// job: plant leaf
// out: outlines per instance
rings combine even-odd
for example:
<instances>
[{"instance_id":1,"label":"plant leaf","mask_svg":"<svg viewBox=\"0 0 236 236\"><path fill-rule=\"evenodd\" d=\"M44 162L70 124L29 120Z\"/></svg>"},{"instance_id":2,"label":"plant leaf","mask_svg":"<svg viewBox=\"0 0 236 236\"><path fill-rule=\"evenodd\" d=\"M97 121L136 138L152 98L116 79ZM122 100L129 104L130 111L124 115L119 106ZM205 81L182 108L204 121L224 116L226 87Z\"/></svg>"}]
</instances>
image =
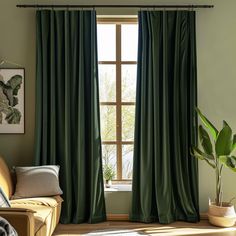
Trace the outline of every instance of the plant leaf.
<instances>
[{"instance_id":1,"label":"plant leaf","mask_svg":"<svg viewBox=\"0 0 236 236\"><path fill-rule=\"evenodd\" d=\"M228 157L226 156L221 155L223 156L219 156L219 160L222 164L226 165L226 164Z\"/></svg>"},{"instance_id":2,"label":"plant leaf","mask_svg":"<svg viewBox=\"0 0 236 236\"><path fill-rule=\"evenodd\" d=\"M233 137L233 141L231 149L231 152L234 151L235 147L236 149L236 134L234 134Z\"/></svg>"},{"instance_id":3,"label":"plant leaf","mask_svg":"<svg viewBox=\"0 0 236 236\"><path fill-rule=\"evenodd\" d=\"M230 127L225 123L223 128L219 133L217 137L215 147L217 156L227 156L231 153L232 143L232 131Z\"/></svg>"},{"instance_id":4,"label":"plant leaf","mask_svg":"<svg viewBox=\"0 0 236 236\"><path fill-rule=\"evenodd\" d=\"M223 121L223 127L228 126L230 126L228 124L224 119Z\"/></svg>"},{"instance_id":5,"label":"plant leaf","mask_svg":"<svg viewBox=\"0 0 236 236\"><path fill-rule=\"evenodd\" d=\"M231 149L231 153L236 147L236 134L235 135L234 133L233 138ZM223 127L228 126L230 126L228 124L224 119L223 121Z\"/></svg>"},{"instance_id":6,"label":"plant leaf","mask_svg":"<svg viewBox=\"0 0 236 236\"><path fill-rule=\"evenodd\" d=\"M219 156L219 159L222 164L235 172L236 172L236 157L234 156Z\"/></svg>"},{"instance_id":7,"label":"plant leaf","mask_svg":"<svg viewBox=\"0 0 236 236\"><path fill-rule=\"evenodd\" d=\"M107 164L103 166L103 176L105 180L111 180L115 177L115 173L114 168L112 165Z\"/></svg>"},{"instance_id":8,"label":"plant leaf","mask_svg":"<svg viewBox=\"0 0 236 236\"><path fill-rule=\"evenodd\" d=\"M215 164L214 164L206 157L209 157L209 155L205 153L204 153L199 149L196 147L192 147L191 151L191 155L197 158L197 159L206 161L207 163L208 164L213 168L215 169L216 168Z\"/></svg>"},{"instance_id":9,"label":"plant leaf","mask_svg":"<svg viewBox=\"0 0 236 236\"><path fill-rule=\"evenodd\" d=\"M209 155L206 153L205 153L202 151L197 147L192 147L192 151L193 151L199 155L201 155L201 156L210 160L214 160L214 156L210 155Z\"/></svg>"},{"instance_id":10,"label":"plant leaf","mask_svg":"<svg viewBox=\"0 0 236 236\"><path fill-rule=\"evenodd\" d=\"M234 168L236 167L236 157L235 156L231 156L229 157L231 166Z\"/></svg>"},{"instance_id":11,"label":"plant leaf","mask_svg":"<svg viewBox=\"0 0 236 236\"><path fill-rule=\"evenodd\" d=\"M212 156L213 150L210 138L207 132L202 126L201 124L199 127L199 134L200 142L204 150L207 154Z\"/></svg>"},{"instance_id":12,"label":"plant leaf","mask_svg":"<svg viewBox=\"0 0 236 236\"><path fill-rule=\"evenodd\" d=\"M204 116L200 110L201 109L196 108L196 110L201 119L201 120L206 127L208 128L212 135L214 139L215 140L216 140L219 132L218 131L212 123Z\"/></svg>"}]
</instances>

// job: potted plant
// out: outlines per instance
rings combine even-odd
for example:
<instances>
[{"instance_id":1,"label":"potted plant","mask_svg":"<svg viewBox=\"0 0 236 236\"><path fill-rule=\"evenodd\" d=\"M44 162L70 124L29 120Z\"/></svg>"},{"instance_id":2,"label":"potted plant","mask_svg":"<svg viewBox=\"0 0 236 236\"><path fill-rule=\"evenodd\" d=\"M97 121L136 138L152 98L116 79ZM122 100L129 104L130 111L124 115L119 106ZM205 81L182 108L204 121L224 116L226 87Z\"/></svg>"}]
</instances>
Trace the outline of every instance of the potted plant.
<instances>
[{"instance_id":1,"label":"potted plant","mask_svg":"<svg viewBox=\"0 0 236 236\"><path fill-rule=\"evenodd\" d=\"M112 184L112 182L110 182L114 179L115 175L115 172L112 166L108 164L105 164L103 168L103 175L105 182L105 186L108 188L110 188Z\"/></svg>"},{"instance_id":2,"label":"potted plant","mask_svg":"<svg viewBox=\"0 0 236 236\"><path fill-rule=\"evenodd\" d=\"M202 149L198 147L194 146L191 148L191 152L192 156L204 161L215 171L216 183L216 196L214 202L209 201L208 217L211 224L222 227L230 227L234 225L236 220L236 216L233 204L232 203L233 198L228 202L223 201L222 178L222 173L223 167L225 167L235 172L236 172L236 157L231 154L236 148L236 134L232 135L232 130L225 120L223 123L223 127L219 132L216 128L202 113L197 107L196 109L198 114L202 122L209 132L211 134L212 140L207 132L202 125L199 125L199 138Z\"/></svg>"}]
</instances>

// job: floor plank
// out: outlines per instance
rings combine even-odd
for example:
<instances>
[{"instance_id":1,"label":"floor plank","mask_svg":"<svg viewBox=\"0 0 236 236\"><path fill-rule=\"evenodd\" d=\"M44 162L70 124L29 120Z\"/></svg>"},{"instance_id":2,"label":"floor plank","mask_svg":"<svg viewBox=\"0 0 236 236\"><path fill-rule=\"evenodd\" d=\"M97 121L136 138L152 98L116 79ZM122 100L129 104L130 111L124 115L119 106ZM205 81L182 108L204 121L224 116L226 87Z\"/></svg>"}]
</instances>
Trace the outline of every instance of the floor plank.
<instances>
[{"instance_id":1,"label":"floor plank","mask_svg":"<svg viewBox=\"0 0 236 236\"><path fill-rule=\"evenodd\" d=\"M202 220L198 223L194 223L177 222L170 224L166 225L156 224L148 224L127 222L115 221L106 222L97 224L82 224L74 225L70 224L66 225L59 224L54 232L53 236L66 236L89 235L100 235L98 236L107 235L119 236L122 235L148 235L152 236L163 235L167 236L172 235L180 236L181 235L185 235L218 236L236 236L236 227L228 228L221 228L215 227L210 225L207 220Z\"/></svg>"}]
</instances>

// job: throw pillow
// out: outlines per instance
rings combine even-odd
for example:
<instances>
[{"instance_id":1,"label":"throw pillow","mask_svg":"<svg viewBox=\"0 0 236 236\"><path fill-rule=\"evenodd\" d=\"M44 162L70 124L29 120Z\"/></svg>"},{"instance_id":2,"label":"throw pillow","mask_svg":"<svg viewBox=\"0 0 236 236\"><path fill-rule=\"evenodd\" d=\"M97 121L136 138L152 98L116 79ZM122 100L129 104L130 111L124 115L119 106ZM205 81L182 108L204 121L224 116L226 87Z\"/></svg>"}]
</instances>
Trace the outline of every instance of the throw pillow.
<instances>
[{"instance_id":1,"label":"throw pillow","mask_svg":"<svg viewBox=\"0 0 236 236\"><path fill-rule=\"evenodd\" d=\"M23 167L15 167L16 179L17 179L16 188L15 192L12 198L13 199L25 198L32 197L41 197L48 196L61 195L62 191L59 185L59 166L53 165L45 165L45 166Z\"/></svg>"},{"instance_id":2,"label":"throw pillow","mask_svg":"<svg viewBox=\"0 0 236 236\"><path fill-rule=\"evenodd\" d=\"M10 203L6 195L1 187L0 188L0 207L11 207Z\"/></svg>"},{"instance_id":3,"label":"throw pillow","mask_svg":"<svg viewBox=\"0 0 236 236\"><path fill-rule=\"evenodd\" d=\"M17 232L16 231L13 227L7 220L0 216L0 235L3 236L18 236Z\"/></svg>"}]
</instances>

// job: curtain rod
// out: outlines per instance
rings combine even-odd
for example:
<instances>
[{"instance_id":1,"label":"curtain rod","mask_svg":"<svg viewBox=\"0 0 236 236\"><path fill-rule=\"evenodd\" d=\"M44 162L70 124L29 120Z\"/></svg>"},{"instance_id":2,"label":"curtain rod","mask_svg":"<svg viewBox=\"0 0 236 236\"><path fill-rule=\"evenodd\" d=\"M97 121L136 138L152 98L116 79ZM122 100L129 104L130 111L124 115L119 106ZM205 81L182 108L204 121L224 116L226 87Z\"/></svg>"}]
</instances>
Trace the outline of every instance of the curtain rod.
<instances>
[{"instance_id":1,"label":"curtain rod","mask_svg":"<svg viewBox=\"0 0 236 236\"><path fill-rule=\"evenodd\" d=\"M15 6L21 8L187 8L191 9L195 8L212 8L215 6L213 5L72 5L50 5L32 4L19 4Z\"/></svg>"}]
</instances>

